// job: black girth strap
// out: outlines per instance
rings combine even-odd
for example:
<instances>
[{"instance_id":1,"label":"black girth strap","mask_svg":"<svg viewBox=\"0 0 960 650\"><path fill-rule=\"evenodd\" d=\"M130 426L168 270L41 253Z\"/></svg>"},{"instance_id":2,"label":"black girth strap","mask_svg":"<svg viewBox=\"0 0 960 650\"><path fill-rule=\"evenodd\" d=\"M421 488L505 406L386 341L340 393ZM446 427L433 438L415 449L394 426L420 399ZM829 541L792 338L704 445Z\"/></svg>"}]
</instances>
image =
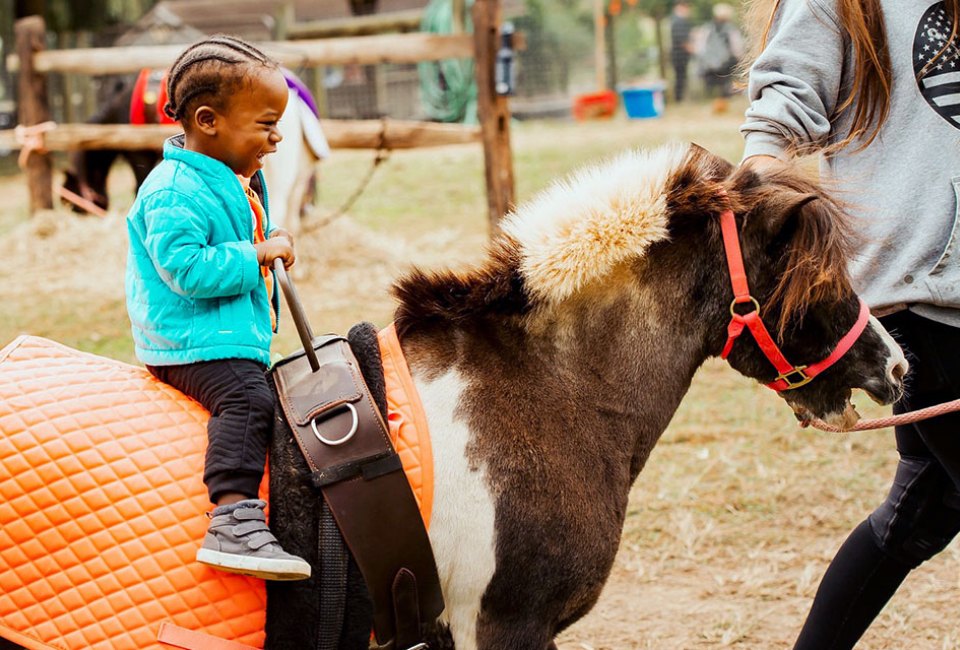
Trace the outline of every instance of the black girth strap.
<instances>
[{"instance_id":1,"label":"black girth strap","mask_svg":"<svg viewBox=\"0 0 960 650\"><path fill-rule=\"evenodd\" d=\"M390 441L386 425L371 398L352 351L343 336L316 337L313 346L321 368L314 373L304 353L293 354L272 368L280 405L310 469L312 482L320 489L365 580L374 606L374 632L378 644L397 650L427 647L423 644L423 624L435 620L445 608L432 550L418 507L397 454Z\"/></svg>"},{"instance_id":2,"label":"black girth strap","mask_svg":"<svg viewBox=\"0 0 960 650\"><path fill-rule=\"evenodd\" d=\"M344 541L327 503L321 499L321 511L319 519L318 540L318 556L320 563L320 602L316 650L338 650L344 622L349 559Z\"/></svg>"}]
</instances>

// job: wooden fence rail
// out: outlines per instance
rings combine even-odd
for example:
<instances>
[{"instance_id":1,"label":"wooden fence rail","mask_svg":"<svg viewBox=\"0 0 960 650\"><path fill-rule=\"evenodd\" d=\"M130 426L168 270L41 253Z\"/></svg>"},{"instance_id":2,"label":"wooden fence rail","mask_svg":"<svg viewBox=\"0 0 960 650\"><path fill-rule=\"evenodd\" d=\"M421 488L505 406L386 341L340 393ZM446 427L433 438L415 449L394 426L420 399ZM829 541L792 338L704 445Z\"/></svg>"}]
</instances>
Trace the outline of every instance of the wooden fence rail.
<instances>
[{"instance_id":1,"label":"wooden fence rail","mask_svg":"<svg viewBox=\"0 0 960 650\"><path fill-rule=\"evenodd\" d=\"M392 120L321 120L321 125L330 147L336 149L373 149L382 148L394 150L481 142L481 127L453 124L438 124L425 122ZM182 131L178 125L127 125L66 124L54 126L43 133L43 149L50 151L84 150L99 149L124 150L161 149L164 140ZM0 149L20 149L22 144L15 129L0 130Z\"/></svg>"},{"instance_id":2,"label":"wooden fence rail","mask_svg":"<svg viewBox=\"0 0 960 650\"><path fill-rule=\"evenodd\" d=\"M324 65L405 63L474 57L473 41L469 34L443 35L424 33L408 33L322 39L259 43L258 47L283 65L294 68ZM33 69L34 73L65 72L91 74L117 74L135 72L145 68L168 68L187 46L183 45L164 46L136 46L38 51L33 55ZM19 71L20 60L18 55L12 54L7 58L8 70Z\"/></svg>"}]
</instances>

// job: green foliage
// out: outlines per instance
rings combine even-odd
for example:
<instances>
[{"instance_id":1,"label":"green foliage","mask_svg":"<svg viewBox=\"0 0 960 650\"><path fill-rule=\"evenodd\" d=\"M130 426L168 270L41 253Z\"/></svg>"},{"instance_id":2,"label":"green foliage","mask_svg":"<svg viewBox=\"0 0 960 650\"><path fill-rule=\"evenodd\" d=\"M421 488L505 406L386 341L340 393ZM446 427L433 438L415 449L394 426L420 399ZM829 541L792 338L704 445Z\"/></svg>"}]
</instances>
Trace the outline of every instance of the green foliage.
<instances>
[{"instance_id":1,"label":"green foliage","mask_svg":"<svg viewBox=\"0 0 960 650\"><path fill-rule=\"evenodd\" d=\"M519 56L518 86L523 96L568 92L588 79L593 80L595 26L593 0L524 0L525 12L520 16L510 18L526 37L527 47ZM667 74L659 64L666 55L659 50L667 46L668 22L675 0L612 0L604 0L613 32L607 31L608 71L611 42L614 49L612 60L616 65L616 72L607 79L619 83L641 78ZM724 0L688 0L691 7L691 19L694 24L701 24L710 20L713 5ZM735 5L737 0L726 0ZM609 16L612 9L617 14Z\"/></svg>"},{"instance_id":2,"label":"green foliage","mask_svg":"<svg viewBox=\"0 0 960 650\"><path fill-rule=\"evenodd\" d=\"M656 23L637 12L625 12L624 14L613 19L614 39L616 46L617 82L625 82L650 74L656 64L657 48L655 29Z\"/></svg>"},{"instance_id":3,"label":"green foliage","mask_svg":"<svg viewBox=\"0 0 960 650\"><path fill-rule=\"evenodd\" d=\"M74 0L46 0L44 14L48 29L55 32L83 30L95 30L111 26L129 24L135 21L152 8L157 0L85 0L81 3ZM31 4L18 0L18 4Z\"/></svg>"},{"instance_id":4,"label":"green foliage","mask_svg":"<svg viewBox=\"0 0 960 650\"><path fill-rule=\"evenodd\" d=\"M554 91L566 91L569 82L571 62L589 56L592 48L592 28L589 24L590 18L589 11L585 14L574 0L526 0L526 14L513 19L516 29L525 35L527 42L526 50L520 55L519 77L518 84L524 94L534 95Z\"/></svg>"},{"instance_id":5,"label":"green foliage","mask_svg":"<svg viewBox=\"0 0 960 650\"><path fill-rule=\"evenodd\" d=\"M671 0L638 0L636 7L639 11L656 19L662 18L666 16L670 13L673 3Z\"/></svg>"},{"instance_id":6,"label":"green foliage","mask_svg":"<svg viewBox=\"0 0 960 650\"><path fill-rule=\"evenodd\" d=\"M665 17L669 15L674 4L674 0L638 0L636 7L637 10L656 19ZM694 22L702 22L710 19L713 5L722 2L727 2L734 5L739 4L734 0L687 0L691 7L691 16Z\"/></svg>"}]
</instances>

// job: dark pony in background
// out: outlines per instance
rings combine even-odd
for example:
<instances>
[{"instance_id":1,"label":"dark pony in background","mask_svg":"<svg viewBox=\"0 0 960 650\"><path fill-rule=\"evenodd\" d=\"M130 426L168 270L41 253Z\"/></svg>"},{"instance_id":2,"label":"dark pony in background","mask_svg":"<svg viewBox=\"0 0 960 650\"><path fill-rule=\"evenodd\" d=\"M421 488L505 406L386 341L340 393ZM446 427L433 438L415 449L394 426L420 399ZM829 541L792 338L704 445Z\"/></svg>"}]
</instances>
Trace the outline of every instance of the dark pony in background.
<instances>
[{"instance_id":1,"label":"dark pony in background","mask_svg":"<svg viewBox=\"0 0 960 650\"><path fill-rule=\"evenodd\" d=\"M141 186L146 177L161 158L160 151L155 149L135 150L91 149L70 151L63 188L83 198L104 210L108 209L107 178L113 163L119 158L126 160L134 173L137 189ZM130 107L133 90L133 85L129 80L114 79L107 84L107 93L108 99L87 122L94 124L130 124ZM73 209L78 212L84 212L83 208L74 205Z\"/></svg>"},{"instance_id":2,"label":"dark pony in background","mask_svg":"<svg viewBox=\"0 0 960 650\"><path fill-rule=\"evenodd\" d=\"M301 214L312 204L315 191L317 162L329 156L329 146L320 127L318 108L307 87L292 72L283 69L290 95L286 112L278 125L283 138L276 153L266 158L263 171L269 194L271 222L294 232L298 231ZM110 170L118 158L126 160L132 168L138 189L162 156L160 149L131 150L92 149L75 151L70 154L63 188L105 211L109 206L107 181ZM165 101L165 70L145 70L134 79L117 79L108 83L102 106L88 122L95 124L173 124L161 111ZM75 211L84 212L84 208L74 205Z\"/></svg>"}]
</instances>

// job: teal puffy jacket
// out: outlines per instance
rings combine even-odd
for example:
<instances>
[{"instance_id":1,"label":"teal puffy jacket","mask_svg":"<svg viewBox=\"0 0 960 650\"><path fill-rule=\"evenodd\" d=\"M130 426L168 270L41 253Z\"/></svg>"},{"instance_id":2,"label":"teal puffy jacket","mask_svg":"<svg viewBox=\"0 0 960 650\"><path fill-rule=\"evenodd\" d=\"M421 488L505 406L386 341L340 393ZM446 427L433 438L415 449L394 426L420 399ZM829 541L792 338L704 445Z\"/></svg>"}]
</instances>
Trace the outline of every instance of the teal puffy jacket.
<instances>
[{"instance_id":1,"label":"teal puffy jacket","mask_svg":"<svg viewBox=\"0 0 960 650\"><path fill-rule=\"evenodd\" d=\"M270 305L253 242L253 221L251 208L238 178L224 163L202 154L182 149L182 134L165 142L162 162L147 176L128 215L129 250L126 273L126 299L138 359L149 365L176 365L227 358L243 358L269 365L272 334ZM250 185L262 187L261 200L267 212L267 198L259 170Z\"/></svg>"}]
</instances>

